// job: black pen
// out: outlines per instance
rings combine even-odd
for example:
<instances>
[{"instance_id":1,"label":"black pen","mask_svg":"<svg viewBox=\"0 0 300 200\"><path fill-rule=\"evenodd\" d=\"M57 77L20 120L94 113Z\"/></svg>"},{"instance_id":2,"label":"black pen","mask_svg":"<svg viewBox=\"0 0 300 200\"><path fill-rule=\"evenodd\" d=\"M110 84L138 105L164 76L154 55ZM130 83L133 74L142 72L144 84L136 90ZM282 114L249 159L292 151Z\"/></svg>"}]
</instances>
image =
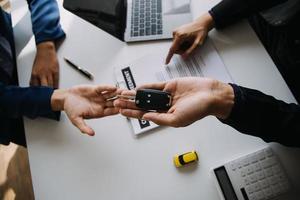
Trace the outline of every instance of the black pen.
<instances>
[{"instance_id":1,"label":"black pen","mask_svg":"<svg viewBox=\"0 0 300 200\"><path fill-rule=\"evenodd\" d=\"M88 78L92 80L93 79L93 75L91 73L84 69L76 65L66 58L63 59L72 67Z\"/></svg>"}]
</instances>

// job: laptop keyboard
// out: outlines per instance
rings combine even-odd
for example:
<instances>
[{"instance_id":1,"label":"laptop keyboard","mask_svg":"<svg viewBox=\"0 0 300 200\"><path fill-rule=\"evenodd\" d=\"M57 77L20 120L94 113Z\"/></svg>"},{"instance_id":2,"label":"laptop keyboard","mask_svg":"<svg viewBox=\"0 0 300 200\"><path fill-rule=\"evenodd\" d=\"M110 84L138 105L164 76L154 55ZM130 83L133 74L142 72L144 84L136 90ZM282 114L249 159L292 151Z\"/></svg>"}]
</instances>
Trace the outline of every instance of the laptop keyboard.
<instances>
[{"instance_id":1,"label":"laptop keyboard","mask_svg":"<svg viewBox=\"0 0 300 200\"><path fill-rule=\"evenodd\" d=\"M133 0L132 3L132 9L131 30L131 37L149 36L154 35L162 35L163 31L162 30L162 0Z\"/></svg>"}]
</instances>

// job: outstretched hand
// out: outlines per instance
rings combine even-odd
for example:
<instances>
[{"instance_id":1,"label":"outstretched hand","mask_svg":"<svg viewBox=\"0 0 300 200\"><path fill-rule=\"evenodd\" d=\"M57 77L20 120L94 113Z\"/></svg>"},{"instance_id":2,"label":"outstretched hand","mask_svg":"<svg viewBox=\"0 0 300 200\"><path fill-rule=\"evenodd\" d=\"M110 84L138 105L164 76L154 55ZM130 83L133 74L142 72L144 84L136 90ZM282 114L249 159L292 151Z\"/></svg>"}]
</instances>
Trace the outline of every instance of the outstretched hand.
<instances>
[{"instance_id":1,"label":"outstretched hand","mask_svg":"<svg viewBox=\"0 0 300 200\"><path fill-rule=\"evenodd\" d=\"M53 111L54 110L64 110L70 120L81 132L92 136L95 134L94 130L85 123L83 119L99 118L107 116L114 115L119 113L119 108L114 107L113 102L106 99L113 97L117 94L117 89L115 86L103 85L99 86L83 85L79 85L81 86L76 86L70 89L64 90L57 90L53 93L51 101Z\"/></svg>"},{"instance_id":2,"label":"outstretched hand","mask_svg":"<svg viewBox=\"0 0 300 200\"><path fill-rule=\"evenodd\" d=\"M156 89L165 91L171 93L173 99L171 108L165 113L151 112L147 112L140 110L136 107L134 102L122 99L119 99L114 102L114 106L120 108L120 113L125 116L151 121L159 125L162 125L176 127L183 127L188 125L209 115L214 115L221 118L227 118L231 111L234 100L234 95L233 90L230 85L219 82L215 80L203 78L181 78L162 83L157 83L144 85L138 88ZM121 95L134 95L136 91L123 91Z\"/></svg>"}]
</instances>

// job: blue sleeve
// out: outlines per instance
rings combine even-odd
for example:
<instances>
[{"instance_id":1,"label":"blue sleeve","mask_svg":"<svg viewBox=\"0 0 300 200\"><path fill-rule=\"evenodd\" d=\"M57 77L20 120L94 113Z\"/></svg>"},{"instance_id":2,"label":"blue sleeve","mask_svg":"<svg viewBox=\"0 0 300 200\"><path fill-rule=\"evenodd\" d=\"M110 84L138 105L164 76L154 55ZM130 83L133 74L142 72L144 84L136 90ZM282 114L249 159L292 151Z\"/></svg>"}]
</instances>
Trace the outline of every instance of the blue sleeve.
<instances>
[{"instance_id":1,"label":"blue sleeve","mask_svg":"<svg viewBox=\"0 0 300 200\"><path fill-rule=\"evenodd\" d=\"M6 86L0 83L0 118L9 118L13 119L18 118L22 116L26 116L32 119L39 117L45 117L53 119L58 120L61 112L56 112L52 111L51 106L51 97L53 93L54 89L47 87L35 87L23 88L16 86Z\"/></svg>"},{"instance_id":2,"label":"blue sleeve","mask_svg":"<svg viewBox=\"0 0 300 200\"><path fill-rule=\"evenodd\" d=\"M56 0L27 0L31 12L31 16L33 32L35 36L36 44L38 44L45 41L55 41L65 36L65 34L61 27L60 23L60 19L58 6Z\"/></svg>"}]
</instances>

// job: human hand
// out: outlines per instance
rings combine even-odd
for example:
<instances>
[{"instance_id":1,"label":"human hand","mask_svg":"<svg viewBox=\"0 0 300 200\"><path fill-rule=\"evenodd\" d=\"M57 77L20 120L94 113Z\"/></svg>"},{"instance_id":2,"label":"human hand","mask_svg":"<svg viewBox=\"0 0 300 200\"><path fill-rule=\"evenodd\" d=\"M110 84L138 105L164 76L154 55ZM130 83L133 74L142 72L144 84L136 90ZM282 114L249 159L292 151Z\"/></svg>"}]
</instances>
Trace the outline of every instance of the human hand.
<instances>
[{"instance_id":1,"label":"human hand","mask_svg":"<svg viewBox=\"0 0 300 200\"><path fill-rule=\"evenodd\" d=\"M113 101L107 101L108 98L114 97L117 93L117 88L114 86L109 86L103 85L99 86L83 85L78 86L65 90L55 90L51 98L51 105L53 111L59 111L64 110L70 120L81 132L92 136L95 134L94 130L87 125L84 121L84 119L99 118L112 115L119 113L119 109L113 106Z\"/></svg>"},{"instance_id":2,"label":"human hand","mask_svg":"<svg viewBox=\"0 0 300 200\"><path fill-rule=\"evenodd\" d=\"M202 78L187 78L175 79L168 82L150 84L141 86L140 88L155 89L162 90L171 93L172 97L172 106L166 113L150 112L141 111L136 107L134 102L122 99L119 99L114 102L114 106L120 108L120 113L125 116L151 121L159 125L163 125L177 127L183 127L188 125L209 115L213 115L223 119L228 118L234 103L234 93L231 86L212 79ZM121 95L134 95L136 91L123 91Z\"/></svg>"},{"instance_id":3,"label":"human hand","mask_svg":"<svg viewBox=\"0 0 300 200\"><path fill-rule=\"evenodd\" d=\"M31 78L30 83L31 86L48 86L56 88L58 88L59 76L59 64L57 59L55 45L53 42L49 41L47 42L43 42L37 45L37 51L32 70Z\"/></svg>"},{"instance_id":4,"label":"human hand","mask_svg":"<svg viewBox=\"0 0 300 200\"><path fill-rule=\"evenodd\" d=\"M171 48L170 48L166 59L165 64L169 64L170 61L174 54L179 54L185 59L190 55L197 46L202 45L207 36L209 31L213 28L213 19L209 13L206 13L194 21L188 24L182 26L177 29L173 32L173 42Z\"/></svg>"}]
</instances>

